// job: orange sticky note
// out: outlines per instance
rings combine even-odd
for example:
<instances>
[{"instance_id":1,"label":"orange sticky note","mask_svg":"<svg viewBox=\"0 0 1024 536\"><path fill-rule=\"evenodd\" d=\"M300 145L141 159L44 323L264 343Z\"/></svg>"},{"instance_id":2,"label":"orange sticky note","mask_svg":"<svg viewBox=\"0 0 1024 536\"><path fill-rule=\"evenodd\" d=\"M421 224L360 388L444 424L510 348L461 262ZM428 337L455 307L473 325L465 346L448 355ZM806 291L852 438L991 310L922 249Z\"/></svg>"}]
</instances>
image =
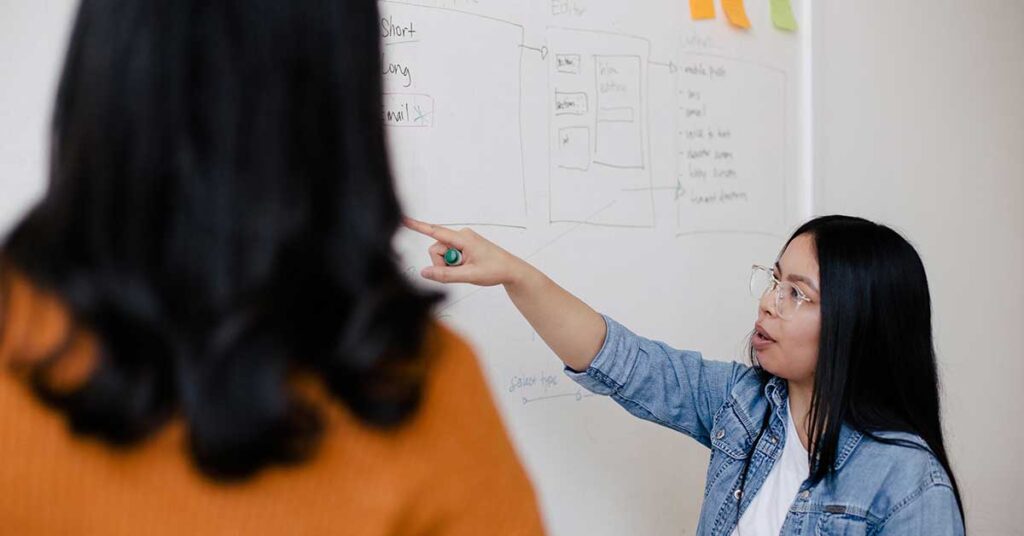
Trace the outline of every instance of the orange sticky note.
<instances>
[{"instance_id":1,"label":"orange sticky note","mask_svg":"<svg viewBox=\"0 0 1024 536\"><path fill-rule=\"evenodd\" d=\"M690 0L690 4L691 16L693 20L711 19L715 18L714 0Z\"/></svg>"},{"instance_id":2,"label":"orange sticky note","mask_svg":"<svg viewBox=\"0 0 1024 536\"><path fill-rule=\"evenodd\" d=\"M743 0L721 0L723 9L730 23L741 28L750 28L751 25L746 13Z\"/></svg>"}]
</instances>

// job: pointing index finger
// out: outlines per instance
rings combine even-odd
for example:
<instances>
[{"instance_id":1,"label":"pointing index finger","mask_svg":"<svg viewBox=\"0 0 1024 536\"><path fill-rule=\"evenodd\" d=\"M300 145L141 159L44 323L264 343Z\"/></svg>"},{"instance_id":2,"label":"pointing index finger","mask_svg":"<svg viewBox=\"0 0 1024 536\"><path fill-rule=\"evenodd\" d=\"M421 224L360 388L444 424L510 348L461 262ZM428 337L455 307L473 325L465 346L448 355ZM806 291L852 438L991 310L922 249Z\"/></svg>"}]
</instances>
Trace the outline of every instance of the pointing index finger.
<instances>
[{"instance_id":1,"label":"pointing index finger","mask_svg":"<svg viewBox=\"0 0 1024 536\"><path fill-rule=\"evenodd\" d=\"M457 233L457 232L439 225L432 224L405 217L403 222L404 226L412 230L435 239L445 244L461 249L465 248L465 243L462 236Z\"/></svg>"}]
</instances>

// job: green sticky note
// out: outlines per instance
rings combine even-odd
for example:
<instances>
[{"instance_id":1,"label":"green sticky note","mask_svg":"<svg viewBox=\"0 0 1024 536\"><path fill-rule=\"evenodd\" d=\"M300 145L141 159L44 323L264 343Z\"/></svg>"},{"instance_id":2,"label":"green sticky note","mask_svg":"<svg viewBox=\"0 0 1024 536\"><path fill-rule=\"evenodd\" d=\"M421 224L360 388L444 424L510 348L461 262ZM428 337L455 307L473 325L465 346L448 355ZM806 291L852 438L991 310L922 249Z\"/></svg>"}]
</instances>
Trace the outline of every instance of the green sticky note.
<instances>
[{"instance_id":1,"label":"green sticky note","mask_svg":"<svg viewBox=\"0 0 1024 536\"><path fill-rule=\"evenodd\" d=\"M773 22L776 27L783 30L794 31L797 29L797 23L793 14L792 8L789 0L771 0L771 13Z\"/></svg>"}]
</instances>

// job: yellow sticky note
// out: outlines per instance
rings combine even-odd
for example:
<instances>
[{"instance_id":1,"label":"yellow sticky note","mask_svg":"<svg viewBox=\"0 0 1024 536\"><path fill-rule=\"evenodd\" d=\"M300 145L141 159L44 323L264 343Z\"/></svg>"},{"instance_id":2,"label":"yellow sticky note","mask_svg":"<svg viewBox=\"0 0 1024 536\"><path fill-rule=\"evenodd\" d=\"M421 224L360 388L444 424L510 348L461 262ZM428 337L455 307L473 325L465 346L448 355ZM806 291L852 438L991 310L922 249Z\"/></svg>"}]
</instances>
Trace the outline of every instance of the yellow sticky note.
<instances>
[{"instance_id":1,"label":"yellow sticky note","mask_svg":"<svg viewBox=\"0 0 1024 536\"><path fill-rule=\"evenodd\" d=\"M715 18L714 0L690 0L690 6L691 16L693 20L710 19Z\"/></svg>"},{"instance_id":2,"label":"yellow sticky note","mask_svg":"<svg viewBox=\"0 0 1024 536\"><path fill-rule=\"evenodd\" d=\"M771 13L773 22L776 27L783 30L794 31L797 29L797 23L793 14L792 8L789 0L771 0Z\"/></svg>"},{"instance_id":3,"label":"yellow sticky note","mask_svg":"<svg viewBox=\"0 0 1024 536\"><path fill-rule=\"evenodd\" d=\"M750 22L747 16L743 0L721 0L723 9L730 23L741 28L750 28Z\"/></svg>"}]
</instances>

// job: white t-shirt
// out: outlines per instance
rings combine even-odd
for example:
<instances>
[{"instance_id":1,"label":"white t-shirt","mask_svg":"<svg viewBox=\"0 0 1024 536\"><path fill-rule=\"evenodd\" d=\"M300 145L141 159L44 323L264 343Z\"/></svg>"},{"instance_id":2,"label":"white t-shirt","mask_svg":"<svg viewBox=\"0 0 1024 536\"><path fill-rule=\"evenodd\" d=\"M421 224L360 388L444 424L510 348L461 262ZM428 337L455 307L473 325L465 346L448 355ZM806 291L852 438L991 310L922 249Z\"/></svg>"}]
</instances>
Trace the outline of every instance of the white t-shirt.
<instances>
[{"instance_id":1,"label":"white t-shirt","mask_svg":"<svg viewBox=\"0 0 1024 536\"><path fill-rule=\"evenodd\" d=\"M741 517L737 527L731 536L776 536L780 533L783 523L801 485L809 475L808 453L800 441L792 416L791 408L787 407L787 423L786 440L781 456L775 463L765 481Z\"/></svg>"}]
</instances>

